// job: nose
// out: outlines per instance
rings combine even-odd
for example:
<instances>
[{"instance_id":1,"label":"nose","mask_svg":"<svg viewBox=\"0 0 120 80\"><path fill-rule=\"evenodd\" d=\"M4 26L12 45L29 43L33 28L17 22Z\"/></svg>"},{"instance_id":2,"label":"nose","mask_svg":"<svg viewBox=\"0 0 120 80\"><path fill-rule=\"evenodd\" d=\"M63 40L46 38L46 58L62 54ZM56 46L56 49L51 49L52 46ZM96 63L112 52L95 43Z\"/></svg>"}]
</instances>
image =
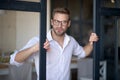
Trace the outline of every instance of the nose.
<instances>
[{"instance_id":1,"label":"nose","mask_svg":"<svg viewBox=\"0 0 120 80\"><path fill-rule=\"evenodd\" d=\"M58 27L62 27L62 23L61 21L58 25Z\"/></svg>"}]
</instances>

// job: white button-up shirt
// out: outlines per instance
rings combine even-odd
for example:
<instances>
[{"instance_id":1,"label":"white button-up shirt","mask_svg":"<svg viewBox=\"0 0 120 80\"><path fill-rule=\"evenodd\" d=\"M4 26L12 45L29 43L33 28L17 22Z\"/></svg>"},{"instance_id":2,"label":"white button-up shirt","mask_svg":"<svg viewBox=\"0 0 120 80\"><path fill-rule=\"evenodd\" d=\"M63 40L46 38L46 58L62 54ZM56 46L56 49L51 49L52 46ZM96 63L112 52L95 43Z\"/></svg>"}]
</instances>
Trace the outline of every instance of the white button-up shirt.
<instances>
[{"instance_id":1,"label":"white button-up shirt","mask_svg":"<svg viewBox=\"0 0 120 80\"><path fill-rule=\"evenodd\" d=\"M72 55L75 55L79 57L77 58L83 58L85 57L85 53L83 49L77 42L73 37L69 36L66 33L64 39L63 47L62 47L54 40L53 39L51 35L51 30L47 35L47 39L49 40L50 44L50 49L47 53L47 55L46 60L47 58L46 67L46 79L49 80L70 80L70 66ZM31 61L33 61L30 59L34 59L32 60L36 63L35 64L37 75L38 76L37 80L39 80L39 52L37 52L37 53L32 56L31 56L29 60ZM34 37L34 38L30 40L26 46L22 49L21 50L25 49L32 46L33 45L39 41L39 37ZM18 66L23 64L24 63L19 63L14 60L15 56L18 52L17 50L12 56L11 54L11 58L10 63L13 64L14 64Z\"/></svg>"}]
</instances>

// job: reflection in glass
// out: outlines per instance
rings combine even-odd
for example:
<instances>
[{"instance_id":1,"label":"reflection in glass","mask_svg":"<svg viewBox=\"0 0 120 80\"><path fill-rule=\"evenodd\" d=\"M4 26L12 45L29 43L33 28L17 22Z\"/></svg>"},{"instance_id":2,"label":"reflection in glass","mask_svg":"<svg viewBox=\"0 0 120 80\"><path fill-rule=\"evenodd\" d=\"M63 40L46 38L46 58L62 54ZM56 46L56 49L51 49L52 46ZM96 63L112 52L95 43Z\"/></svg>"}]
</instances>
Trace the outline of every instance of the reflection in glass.
<instances>
[{"instance_id":1,"label":"reflection in glass","mask_svg":"<svg viewBox=\"0 0 120 80\"><path fill-rule=\"evenodd\" d=\"M115 8L115 0L102 0L102 4L101 2L102 6L102 7L113 8Z\"/></svg>"},{"instance_id":2,"label":"reflection in glass","mask_svg":"<svg viewBox=\"0 0 120 80\"><path fill-rule=\"evenodd\" d=\"M26 73L25 73L26 75L21 77L20 79L23 80L23 78L22 77L27 78L27 79L24 80L27 80L28 79L28 80L31 80L32 79L32 76L33 76L32 73L33 72L33 75L35 72L34 71L30 71L30 70L32 70L32 67L34 68L34 66L32 66L32 64L28 64L28 65L23 65L27 67L17 67L9 64L9 60L10 60L10 55L13 54L14 51L17 50L21 49L26 43L31 38L39 34L39 13L34 13L34 12L24 12L24 11L5 11L5 14L0 16L0 80L20 80L18 79L20 77L20 75L22 75L23 73L22 73L24 71L25 72L26 69ZM29 73L29 75L27 74L27 69L29 71L28 73ZM34 76L34 79L36 79L36 77ZM30 74L29 72L31 72ZM15 75L15 74L17 74ZM20 74L18 75L18 74ZM28 75L28 76L27 76ZM31 75L32 75L32 76ZM27 77L26 77L27 76ZM17 79L16 79L17 78ZM21 78L22 78L22 79Z\"/></svg>"},{"instance_id":3,"label":"reflection in glass","mask_svg":"<svg viewBox=\"0 0 120 80\"><path fill-rule=\"evenodd\" d=\"M80 14L81 16L80 9L80 5L81 7L80 0L69 0L68 3L68 8L70 9L71 15L71 19L73 20L77 20L75 21L80 20ZM74 2L75 5L73 5Z\"/></svg>"},{"instance_id":4,"label":"reflection in glass","mask_svg":"<svg viewBox=\"0 0 120 80\"><path fill-rule=\"evenodd\" d=\"M118 75L120 75L120 35L118 37L118 46L119 44L118 49ZM118 31L119 33L117 34L120 34L120 18L118 20ZM120 76L118 76L119 78L117 79L120 79Z\"/></svg>"},{"instance_id":5,"label":"reflection in glass","mask_svg":"<svg viewBox=\"0 0 120 80\"><path fill-rule=\"evenodd\" d=\"M103 60L107 61L107 69L106 67L107 71L107 80L114 80L115 79L115 75L112 74L115 74L115 55L116 57L115 50L115 41L114 43L115 39L115 27L114 18L112 17L105 17L103 18L105 22L104 21L103 29L104 33L103 31L104 38L103 36L103 50L104 50L102 54L105 55L101 58L103 58Z\"/></svg>"}]
</instances>

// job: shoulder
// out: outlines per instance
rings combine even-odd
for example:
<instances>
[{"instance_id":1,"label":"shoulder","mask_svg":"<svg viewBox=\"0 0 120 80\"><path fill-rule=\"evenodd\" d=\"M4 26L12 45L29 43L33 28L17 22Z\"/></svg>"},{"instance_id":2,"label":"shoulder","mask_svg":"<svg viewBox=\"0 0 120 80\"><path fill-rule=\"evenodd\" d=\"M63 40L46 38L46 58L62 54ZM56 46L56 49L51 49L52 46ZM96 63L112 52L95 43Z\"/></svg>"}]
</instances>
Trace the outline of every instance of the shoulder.
<instances>
[{"instance_id":1,"label":"shoulder","mask_svg":"<svg viewBox=\"0 0 120 80\"><path fill-rule=\"evenodd\" d=\"M39 36L34 36L36 37L33 37L28 41L26 45L31 45L29 46L36 44L38 41L39 43Z\"/></svg>"},{"instance_id":2,"label":"shoulder","mask_svg":"<svg viewBox=\"0 0 120 80\"><path fill-rule=\"evenodd\" d=\"M69 35L68 35L71 41L76 42L75 38Z\"/></svg>"},{"instance_id":3,"label":"shoulder","mask_svg":"<svg viewBox=\"0 0 120 80\"><path fill-rule=\"evenodd\" d=\"M70 41L70 43L74 45L74 46L79 45L79 44L75 38L69 35Z\"/></svg>"},{"instance_id":4,"label":"shoulder","mask_svg":"<svg viewBox=\"0 0 120 80\"><path fill-rule=\"evenodd\" d=\"M29 40L31 41L39 42L39 36L36 36L32 38Z\"/></svg>"}]
</instances>

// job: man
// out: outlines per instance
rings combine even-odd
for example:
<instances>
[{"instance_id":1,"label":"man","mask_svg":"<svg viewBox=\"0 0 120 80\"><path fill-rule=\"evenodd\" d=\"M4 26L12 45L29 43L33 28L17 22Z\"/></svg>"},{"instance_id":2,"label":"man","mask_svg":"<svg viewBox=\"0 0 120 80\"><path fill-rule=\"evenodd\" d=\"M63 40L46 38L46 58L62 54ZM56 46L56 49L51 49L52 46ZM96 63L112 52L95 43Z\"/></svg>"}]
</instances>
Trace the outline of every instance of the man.
<instances>
[{"instance_id":1,"label":"man","mask_svg":"<svg viewBox=\"0 0 120 80\"><path fill-rule=\"evenodd\" d=\"M71 24L70 17L70 13L68 9L64 8L55 8L53 12L51 21L52 29L48 32L47 37L47 39L45 43L44 44L44 48L47 49L47 53L46 60L47 58L46 67L47 70L46 75L46 79L49 80L69 80L70 78L70 66L72 55L75 55L79 57L77 58L83 58L89 55L91 52L93 48L93 42L96 42L98 39L97 35L95 33L91 33L88 44L86 46L82 47L78 44L74 38L66 34L67 29L69 28ZM26 60L33 59L34 59L36 69L38 78L36 79L39 79L39 37L34 37L36 38L31 39L28 43L22 50L15 52L15 54L11 55L11 64L19 65L23 64Z\"/></svg>"}]
</instances>

